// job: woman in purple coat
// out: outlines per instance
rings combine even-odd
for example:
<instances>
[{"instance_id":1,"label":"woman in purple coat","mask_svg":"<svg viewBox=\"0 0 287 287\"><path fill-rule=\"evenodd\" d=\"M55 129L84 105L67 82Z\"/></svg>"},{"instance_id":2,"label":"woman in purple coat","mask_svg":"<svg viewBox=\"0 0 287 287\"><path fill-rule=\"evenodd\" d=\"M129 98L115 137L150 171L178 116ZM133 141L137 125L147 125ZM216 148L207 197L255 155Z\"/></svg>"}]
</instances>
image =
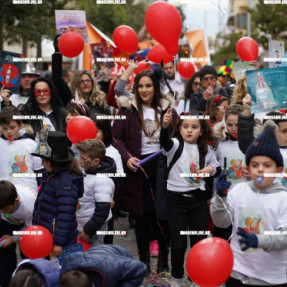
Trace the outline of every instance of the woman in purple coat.
<instances>
[{"instance_id":1,"label":"woman in purple coat","mask_svg":"<svg viewBox=\"0 0 287 287\"><path fill-rule=\"evenodd\" d=\"M112 131L114 139L113 144L121 154L126 175L125 183L120 192L118 204L120 209L127 211L135 215L136 221L135 231L139 255L141 261L147 264L149 271L150 269L149 264L150 260L149 247L150 238L152 229L159 244L159 255L158 260L157 273L168 271L168 242L166 232L166 214L165 195L164 191L166 187L166 158L162 154L149 161L140 168L137 162L160 150L159 138L162 118L168 107L170 107L171 100L161 94L159 80L156 73L150 70L146 70L139 73L136 77L134 83L135 96L131 97L120 96L118 100L118 104L120 108L118 115L125 116L125 119L115 120L113 126ZM175 112L174 120L176 120L177 114Z\"/></svg>"}]
</instances>

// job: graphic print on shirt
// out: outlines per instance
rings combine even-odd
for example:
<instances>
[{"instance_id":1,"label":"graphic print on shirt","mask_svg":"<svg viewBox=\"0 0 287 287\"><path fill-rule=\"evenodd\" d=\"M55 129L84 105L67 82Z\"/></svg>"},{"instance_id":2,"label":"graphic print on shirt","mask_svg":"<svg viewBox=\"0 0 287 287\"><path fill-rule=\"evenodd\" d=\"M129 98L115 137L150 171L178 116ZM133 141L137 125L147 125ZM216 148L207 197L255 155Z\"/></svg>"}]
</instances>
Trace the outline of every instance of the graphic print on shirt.
<instances>
[{"instance_id":1,"label":"graphic print on shirt","mask_svg":"<svg viewBox=\"0 0 287 287\"><path fill-rule=\"evenodd\" d=\"M25 149L21 150L10 151L9 156L9 175L12 179L13 178L13 174L20 174L27 173L28 171L28 167L27 162L31 161L30 160L30 156L29 154Z\"/></svg>"},{"instance_id":2,"label":"graphic print on shirt","mask_svg":"<svg viewBox=\"0 0 287 287\"><path fill-rule=\"evenodd\" d=\"M228 171L227 180L231 181L233 185L244 181L243 174L244 159L244 155L241 153L230 153L226 155L226 168Z\"/></svg>"},{"instance_id":3,"label":"graphic print on shirt","mask_svg":"<svg viewBox=\"0 0 287 287\"><path fill-rule=\"evenodd\" d=\"M247 233L257 235L264 234L264 232L266 228L266 217L264 213L260 209L252 208L243 208L239 211L238 218L238 227L240 227L244 229ZM249 248L246 252L250 253L254 252L258 252L262 249L258 248L256 249L252 248ZM244 244L240 244L241 247L246 245Z\"/></svg>"},{"instance_id":4,"label":"graphic print on shirt","mask_svg":"<svg viewBox=\"0 0 287 287\"><path fill-rule=\"evenodd\" d=\"M155 120L145 119L144 122L145 130L147 134L147 139L146 144L149 145L157 145L159 144L160 130L160 126L157 126L157 124Z\"/></svg>"},{"instance_id":5,"label":"graphic print on shirt","mask_svg":"<svg viewBox=\"0 0 287 287\"><path fill-rule=\"evenodd\" d=\"M16 225L20 225L24 223L26 221L23 219L21 219L13 217L11 214L6 213L5 216L6 220L11 224Z\"/></svg>"},{"instance_id":6,"label":"graphic print on shirt","mask_svg":"<svg viewBox=\"0 0 287 287\"><path fill-rule=\"evenodd\" d=\"M184 174L195 173L199 170L200 170L199 166L198 155L197 153L192 159L190 155L184 160ZM200 179L197 177L185 177L185 179L190 187L199 187L200 185Z\"/></svg>"}]
</instances>

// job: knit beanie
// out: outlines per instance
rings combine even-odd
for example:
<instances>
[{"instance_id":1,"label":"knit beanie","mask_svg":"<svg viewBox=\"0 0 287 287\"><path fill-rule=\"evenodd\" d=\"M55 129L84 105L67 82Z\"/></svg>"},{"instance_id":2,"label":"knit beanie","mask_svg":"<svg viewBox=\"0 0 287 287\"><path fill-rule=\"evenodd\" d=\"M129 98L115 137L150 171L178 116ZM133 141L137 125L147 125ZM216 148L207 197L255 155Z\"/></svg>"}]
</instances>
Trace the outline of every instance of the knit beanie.
<instances>
[{"instance_id":1,"label":"knit beanie","mask_svg":"<svg viewBox=\"0 0 287 287\"><path fill-rule=\"evenodd\" d=\"M202 79L205 75L210 74L215 76L215 78L217 78L217 74L215 69L211 66L209 65L205 65L200 71L200 80L202 80Z\"/></svg>"},{"instance_id":2,"label":"knit beanie","mask_svg":"<svg viewBox=\"0 0 287 287\"><path fill-rule=\"evenodd\" d=\"M260 155L269 157L274 160L277 164L278 167L283 167L284 165L283 160L273 129L267 126L266 126L263 131L252 143L248 148L245 155L246 156L245 161L246 161L246 165L249 165L251 158L255 156L259 156Z\"/></svg>"}]
</instances>

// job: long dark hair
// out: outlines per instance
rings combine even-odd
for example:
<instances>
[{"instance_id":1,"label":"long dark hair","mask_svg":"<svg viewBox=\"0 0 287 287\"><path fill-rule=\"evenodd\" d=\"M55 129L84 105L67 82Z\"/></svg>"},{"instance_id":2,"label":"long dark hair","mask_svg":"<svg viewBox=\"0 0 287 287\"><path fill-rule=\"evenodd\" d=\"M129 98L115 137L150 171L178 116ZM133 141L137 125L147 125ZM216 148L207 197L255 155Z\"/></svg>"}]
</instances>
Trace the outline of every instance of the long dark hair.
<instances>
[{"instance_id":1,"label":"long dark hair","mask_svg":"<svg viewBox=\"0 0 287 287\"><path fill-rule=\"evenodd\" d=\"M208 145L210 145L214 150L217 148L218 144L218 138L214 137L208 121L204 119L199 119L201 132L201 136L199 136L197 143L199 152L205 155L207 154L208 150ZM183 141L183 139L180 133L180 129L184 119L181 119L181 117L178 117L174 131L173 136L174 137L178 139L179 141ZM180 116L202 116L202 114L197 112L189 112L187 113L185 112L180 114Z\"/></svg>"},{"instance_id":2,"label":"long dark hair","mask_svg":"<svg viewBox=\"0 0 287 287\"><path fill-rule=\"evenodd\" d=\"M103 114L93 114L91 117L91 118L94 122L96 125L97 129L101 130L103 135L103 142L107 148L108 147L112 144L112 137L111 122L110 120L98 119L97 120L97 116L101 115Z\"/></svg>"},{"instance_id":3,"label":"long dark hair","mask_svg":"<svg viewBox=\"0 0 287 287\"><path fill-rule=\"evenodd\" d=\"M75 158L73 158L73 159L67 162L56 162L52 160L48 159L45 159L51 163L51 168L54 170L52 171L57 171L58 169L66 167L73 176L79 176L83 175L83 174L79 166L79 163L77 159Z\"/></svg>"},{"instance_id":4,"label":"long dark hair","mask_svg":"<svg viewBox=\"0 0 287 287\"><path fill-rule=\"evenodd\" d=\"M195 78L199 77L200 79L200 72L195 72L189 81L187 82L185 90L185 94L184 95L185 99L187 99L194 93L193 88L193 83L195 79Z\"/></svg>"},{"instance_id":5,"label":"long dark hair","mask_svg":"<svg viewBox=\"0 0 287 287\"><path fill-rule=\"evenodd\" d=\"M51 91L51 99L50 101L51 107L56 116L59 114L59 107L63 107L63 104L61 100L53 83L49 80L45 78L40 77L31 82L31 94L29 98L30 108L30 113L33 115L42 115L42 112L36 100L36 98L34 94L35 85L40 82L45 82L49 87Z\"/></svg>"},{"instance_id":6,"label":"long dark hair","mask_svg":"<svg viewBox=\"0 0 287 287\"><path fill-rule=\"evenodd\" d=\"M157 114L158 112L158 108L160 105L160 100L162 97L162 93L161 95L159 80L158 80L156 75L153 71L149 70L144 70L137 75L134 81L134 89L135 97L140 118L145 135L147 136L147 134L144 123L143 116L142 105L142 101L139 95L138 88L139 82L142 77L147 77L151 79L153 84L154 90L154 94L151 105L155 112L155 120L158 128L160 126L160 122L159 122Z\"/></svg>"}]
</instances>

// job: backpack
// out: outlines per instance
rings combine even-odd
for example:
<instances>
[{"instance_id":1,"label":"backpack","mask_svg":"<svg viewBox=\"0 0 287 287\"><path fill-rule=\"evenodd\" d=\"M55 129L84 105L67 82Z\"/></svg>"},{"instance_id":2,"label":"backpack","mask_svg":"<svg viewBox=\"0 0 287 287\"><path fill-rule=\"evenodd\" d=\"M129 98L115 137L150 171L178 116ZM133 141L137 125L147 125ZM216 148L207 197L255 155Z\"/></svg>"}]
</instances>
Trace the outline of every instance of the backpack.
<instances>
[{"instance_id":1,"label":"backpack","mask_svg":"<svg viewBox=\"0 0 287 287\"><path fill-rule=\"evenodd\" d=\"M211 176L204 179L205 183L205 186L207 194L207 199L209 199L212 197L212 193L213 187L214 177L219 175L221 170L217 171L215 175L215 176L214 176ZM183 141L179 141L179 146L174 155L171 162L168 167L167 170L167 178L168 178L170 171L175 163L180 157L182 153L184 145L184 143ZM203 153L199 152L199 165L200 169L203 169L205 165L205 156Z\"/></svg>"}]
</instances>

